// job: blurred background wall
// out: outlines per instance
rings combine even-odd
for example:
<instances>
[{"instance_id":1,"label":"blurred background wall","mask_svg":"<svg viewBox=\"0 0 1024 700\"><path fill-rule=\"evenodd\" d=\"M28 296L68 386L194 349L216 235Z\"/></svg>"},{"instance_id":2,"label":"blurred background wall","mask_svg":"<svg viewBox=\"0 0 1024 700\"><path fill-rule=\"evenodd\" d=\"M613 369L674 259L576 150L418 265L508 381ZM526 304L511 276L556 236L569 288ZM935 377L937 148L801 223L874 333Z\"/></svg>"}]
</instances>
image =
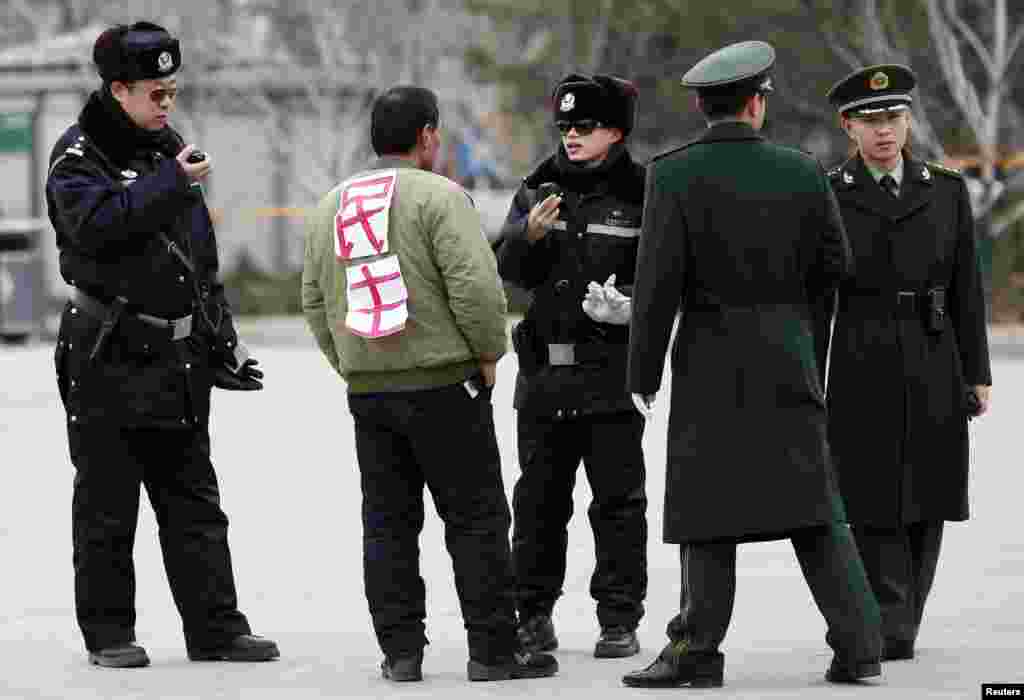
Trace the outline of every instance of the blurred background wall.
<instances>
[{"instance_id":1,"label":"blurred background wall","mask_svg":"<svg viewBox=\"0 0 1024 700\"><path fill-rule=\"evenodd\" d=\"M778 48L777 91L770 99L770 137L814 153L827 168L847 157L849 145L823 95L849 70L872 63L899 62L912 66L921 80L915 115L914 151L920 155L965 170L974 196L978 234L996 322L1019 322L1024 313L1024 4L1013 0L721 0L714 3L677 0L222 0L209 2L146 0L0 0L0 221L45 216L38 179L44 178L50 147L99 82L91 66L91 45L103 27L150 18L182 38L184 61L175 127L217 160L207 195L216 220L226 280L241 311L280 314L297 310L304 209L369 158L368 113L374 96L396 83L417 83L434 89L442 99L443 157L439 170L470 189L490 237L497 232L518 181L558 143L550 123L548 95L555 80L572 71L614 73L634 80L641 90L638 125L629 145L640 160L696 137L705 125L678 79L695 61L724 44L756 37ZM46 224L39 239L47 308L57 305L65 293L57 271L52 229ZM33 141L25 149L17 134L28 123Z\"/></svg>"}]
</instances>

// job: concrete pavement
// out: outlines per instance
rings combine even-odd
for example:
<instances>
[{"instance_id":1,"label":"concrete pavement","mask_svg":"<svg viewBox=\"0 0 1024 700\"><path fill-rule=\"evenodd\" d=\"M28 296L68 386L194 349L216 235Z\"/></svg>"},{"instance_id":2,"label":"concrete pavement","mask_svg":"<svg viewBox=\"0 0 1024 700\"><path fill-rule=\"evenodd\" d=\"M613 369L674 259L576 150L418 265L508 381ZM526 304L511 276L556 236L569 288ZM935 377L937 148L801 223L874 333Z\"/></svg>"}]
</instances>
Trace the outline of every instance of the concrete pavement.
<instances>
[{"instance_id":1,"label":"concrete pavement","mask_svg":"<svg viewBox=\"0 0 1024 700\"><path fill-rule=\"evenodd\" d=\"M1018 418L1024 411L1024 363L994 347L994 413L973 423L972 521L950 525L915 661L886 663L882 679L855 688L831 686L821 678L831 656L823 640L825 629L786 541L740 547L736 612L726 643L726 687L713 691L643 691L621 687L621 674L647 665L664 643L664 626L678 604L678 550L660 542L667 401L660 401L643 442L648 462L650 591L639 635L644 651L634 659L598 661L589 656L598 631L588 590L594 547L585 514L590 492L582 476L577 488L565 594L555 611L561 671L555 679L485 684L465 682L465 640L441 528L431 505L421 543L428 594L428 646L424 683L396 686L379 679L379 660L362 590L359 480L343 386L316 351L300 321L289 319L239 324L267 374L267 389L259 394L216 392L213 411L213 454L231 527L230 538L241 604L256 632L278 639L283 657L269 665L190 663L185 658L179 621L164 578L152 512L142 507L136 547L138 634L153 659L151 668L119 671L88 666L73 615L69 505L73 475L52 370L52 348L42 344L0 349L0 460L5 478L0 497L0 698L135 699L219 698L228 699L427 697L517 697L551 692L567 698L639 697L692 692L724 698L977 698L983 681L1024 682L1024 532L1020 520L1022 485ZM494 403L508 493L518 472L511 393L516 359L502 360Z\"/></svg>"}]
</instances>

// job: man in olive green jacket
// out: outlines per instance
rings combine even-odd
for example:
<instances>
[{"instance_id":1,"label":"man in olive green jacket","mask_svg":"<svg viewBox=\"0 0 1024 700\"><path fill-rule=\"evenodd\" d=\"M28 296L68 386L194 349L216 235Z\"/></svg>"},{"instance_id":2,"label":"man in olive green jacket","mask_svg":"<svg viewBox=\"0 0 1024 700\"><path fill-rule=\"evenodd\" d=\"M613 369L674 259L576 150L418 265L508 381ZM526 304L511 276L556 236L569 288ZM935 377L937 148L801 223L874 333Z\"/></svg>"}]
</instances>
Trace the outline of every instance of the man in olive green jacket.
<instances>
[{"instance_id":1,"label":"man in olive green jacket","mask_svg":"<svg viewBox=\"0 0 1024 700\"><path fill-rule=\"evenodd\" d=\"M509 541L510 512L503 485L491 403L497 361L506 350L506 303L493 254L483 234L480 219L467 193L454 183L431 172L439 147L437 99L429 90L403 86L386 91L374 104L370 138L380 159L327 194L309 218L301 298L308 323L329 363L347 382L361 476L365 589L378 642L384 654L383 677L395 681L420 681L424 646L425 590L419 571L419 537L424 518L422 487L428 486L444 525L468 637L470 681L553 676L558 665L551 655L523 653L517 646Z\"/></svg>"}]
</instances>

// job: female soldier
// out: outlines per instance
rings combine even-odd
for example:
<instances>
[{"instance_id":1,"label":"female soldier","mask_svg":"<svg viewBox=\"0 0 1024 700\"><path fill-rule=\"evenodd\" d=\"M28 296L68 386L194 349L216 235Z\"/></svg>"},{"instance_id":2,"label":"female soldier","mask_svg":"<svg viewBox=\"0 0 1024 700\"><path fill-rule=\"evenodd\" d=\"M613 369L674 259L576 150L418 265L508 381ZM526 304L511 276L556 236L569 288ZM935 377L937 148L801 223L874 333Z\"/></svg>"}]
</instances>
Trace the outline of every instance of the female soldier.
<instances>
[{"instance_id":1,"label":"female soldier","mask_svg":"<svg viewBox=\"0 0 1024 700\"><path fill-rule=\"evenodd\" d=\"M968 418L988 411L991 380L983 295L976 255L971 206L963 178L956 171L914 159L906 147L911 121L909 107L916 78L906 66L880 64L858 70L835 85L827 94L858 153L829 173L854 253L853 274L840 288L829 373L830 441L849 518L883 616L884 660L913 658L915 640L935 571L944 522L968 519Z\"/></svg>"},{"instance_id":2,"label":"female soldier","mask_svg":"<svg viewBox=\"0 0 1024 700\"><path fill-rule=\"evenodd\" d=\"M572 74L560 81L553 94L554 121L561 134L560 148L524 180L512 203L497 252L500 276L534 293L530 308L512 336L520 360L515 399L521 476L514 490L513 550L522 641L531 650L553 650L558 644L550 617L565 578L568 522L573 508L572 495L577 467L582 459L594 497L588 512L594 533L597 563L590 586L602 632L595 648L595 657L631 656L639 651L635 630L642 615L646 586L646 520L645 471L641 442L644 423L625 388L629 304L642 211L644 170L631 159L623 142L633 127L637 91L630 82L606 75L585 76Z\"/></svg>"}]
</instances>

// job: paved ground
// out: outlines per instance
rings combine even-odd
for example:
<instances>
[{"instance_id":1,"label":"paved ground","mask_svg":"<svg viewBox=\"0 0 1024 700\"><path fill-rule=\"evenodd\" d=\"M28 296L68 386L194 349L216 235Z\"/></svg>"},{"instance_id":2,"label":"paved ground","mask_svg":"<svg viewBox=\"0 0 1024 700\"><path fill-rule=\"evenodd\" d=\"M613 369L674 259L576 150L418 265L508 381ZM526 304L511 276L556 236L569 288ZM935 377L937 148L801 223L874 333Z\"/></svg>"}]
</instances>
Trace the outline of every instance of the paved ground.
<instances>
[{"instance_id":1,"label":"paved ground","mask_svg":"<svg viewBox=\"0 0 1024 700\"><path fill-rule=\"evenodd\" d=\"M212 441L226 510L232 519L231 540L241 604L258 632L278 639L284 655L279 662L257 665L194 664L185 660L179 622L165 582L150 509L142 508L137 546L139 634L154 662L147 670L113 671L87 666L73 615L69 518L72 474L47 344L0 349L0 460L4 477L0 505L0 698L134 699L171 698L273 699L403 697L514 697L546 692L574 698L666 695L622 688L619 676L647 664L664 642L663 630L678 597L677 550L660 542L666 407L662 401L644 439L649 468L650 582L648 613L639 630L644 653L635 659L598 661L589 656L597 631L587 587L594 549L584 513L590 495L583 478L578 488L566 592L556 611L561 672L555 679L472 685L465 681L465 641L437 517L429 517L422 544L429 613L426 683L396 687L383 682L362 590L358 477L343 389L295 321L243 325L268 375L267 389L259 395L216 393ZM787 542L750 545L740 548L737 606L726 644L726 687L718 691L678 691L725 698L977 698L983 681L1024 681L1024 531L1019 518L1022 485L1018 438L1024 364L1011 352L995 352L995 413L973 424L972 521L950 526L916 661L886 664L883 679L864 688L832 687L821 679L829 658L822 625ZM516 464L511 389L515 360L502 361L494 400L507 489L514 483Z\"/></svg>"}]
</instances>

